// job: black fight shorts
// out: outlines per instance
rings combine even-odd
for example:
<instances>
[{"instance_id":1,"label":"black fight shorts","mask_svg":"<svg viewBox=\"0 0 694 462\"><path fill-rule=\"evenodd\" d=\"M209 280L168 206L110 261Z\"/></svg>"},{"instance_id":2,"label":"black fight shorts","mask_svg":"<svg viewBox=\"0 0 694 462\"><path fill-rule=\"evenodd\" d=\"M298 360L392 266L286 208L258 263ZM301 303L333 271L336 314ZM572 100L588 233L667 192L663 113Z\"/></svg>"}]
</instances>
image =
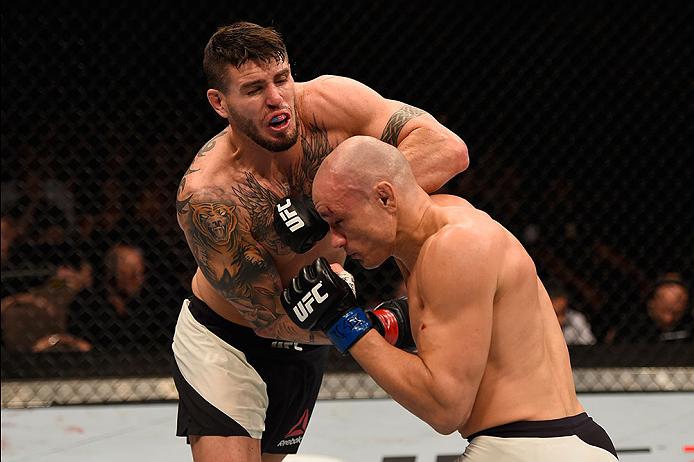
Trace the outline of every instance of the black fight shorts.
<instances>
[{"instance_id":1,"label":"black fight shorts","mask_svg":"<svg viewBox=\"0 0 694 462\"><path fill-rule=\"evenodd\" d=\"M179 396L177 430L177 436L246 436L261 440L262 453L296 454L308 424L319 392L329 347L297 344L258 337L252 330L224 319L196 297L192 296L184 301L176 326L172 347L175 361L173 375Z\"/></svg>"}]
</instances>

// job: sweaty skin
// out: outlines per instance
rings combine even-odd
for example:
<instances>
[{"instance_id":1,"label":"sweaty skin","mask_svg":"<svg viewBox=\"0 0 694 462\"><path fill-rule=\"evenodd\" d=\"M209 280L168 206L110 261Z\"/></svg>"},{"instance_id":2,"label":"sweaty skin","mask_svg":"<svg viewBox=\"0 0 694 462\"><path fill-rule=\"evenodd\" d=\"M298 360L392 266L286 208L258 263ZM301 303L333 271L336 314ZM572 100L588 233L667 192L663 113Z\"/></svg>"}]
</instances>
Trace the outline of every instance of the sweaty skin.
<instances>
[{"instance_id":1,"label":"sweaty skin","mask_svg":"<svg viewBox=\"0 0 694 462\"><path fill-rule=\"evenodd\" d=\"M406 171L406 164L398 164L397 150L357 137L342 144L326 160L317 174L313 187L313 195L317 210L331 226L329 236L333 245L354 256L367 268L379 266L390 254L395 257L404 274L409 300L410 320L417 349L416 355L394 348L373 329L355 343L349 352L384 390L402 405L441 433L447 434L457 430L464 436L486 428L520 420L549 420L580 414L583 409L576 396L567 348L549 297L537 275L534 263L519 241L500 224L465 200L455 196L429 196L417 186L411 174L394 179L394 172ZM366 173L360 173L358 166L368 152L374 159ZM383 162L376 160L384 149L394 158Z\"/></svg>"},{"instance_id":2,"label":"sweaty skin","mask_svg":"<svg viewBox=\"0 0 694 462\"><path fill-rule=\"evenodd\" d=\"M324 336L299 329L286 316L278 299L283 286L305 265L322 255L332 262L343 262L344 251L332 248L325 239L304 255L294 254L280 242L272 226L272 210L281 198L291 193L310 194L314 175L321 162L335 146L352 135L361 134L383 139L398 145L408 157L422 186L429 191L434 190L468 166L467 151L462 141L425 112L397 101L385 99L361 83L342 77L324 76L308 82L294 83L288 63L283 61L266 63L248 61L238 68L229 65L229 87L226 92L208 89L208 99L217 113L231 121L230 125L216 135L201 148L181 181L177 195L178 220L198 265L192 284L192 292L225 319L252 328L260 336L304 343L328 343ZM297 141L291 145L291 133L298 133Z\"/></svg>"}]
</instances>

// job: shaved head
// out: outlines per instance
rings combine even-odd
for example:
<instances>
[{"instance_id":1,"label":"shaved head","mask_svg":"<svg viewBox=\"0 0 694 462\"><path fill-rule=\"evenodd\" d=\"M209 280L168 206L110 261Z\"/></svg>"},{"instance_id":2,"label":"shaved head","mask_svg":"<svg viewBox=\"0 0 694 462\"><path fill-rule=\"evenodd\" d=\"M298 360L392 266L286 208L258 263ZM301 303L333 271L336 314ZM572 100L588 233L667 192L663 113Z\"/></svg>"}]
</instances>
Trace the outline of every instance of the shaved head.
<instances>
[{"instance_id":1,"label":"shaved head","mask_svg":"<svg viewBox=\"0 0 694 462\"><path fill-rule=\"evenodd\" d=\"M375 138L367 136L354 136L339 144L323 161L314 179L314 186L318 183L320 187L328 185L335 187L346 188L352 192L368 193L373 186L380 181L387 181L399 188L407 189L410 184L417 184L408 162L402 153L396 148Z\"/></svg>"},{"instance_id":2,"label":"shaved head","mask_svg":"<svg viewBox=\"0 0 694 462\"><path fill-rule=\"evenodd\" d=\"M324 159L315 176L312 192L316 210L329 225L332 246L343 248L351 258L357 260L364 268L375 268L384 262L394 251L400 217L410 216L414 210L410 210L403 204L414 203L418 193L428 196L418 185L407 160L398 149L375 138L364 136L354 136L342 142ZM406 218L403 223L410 223Z\"/></svg>"}]
</instances>

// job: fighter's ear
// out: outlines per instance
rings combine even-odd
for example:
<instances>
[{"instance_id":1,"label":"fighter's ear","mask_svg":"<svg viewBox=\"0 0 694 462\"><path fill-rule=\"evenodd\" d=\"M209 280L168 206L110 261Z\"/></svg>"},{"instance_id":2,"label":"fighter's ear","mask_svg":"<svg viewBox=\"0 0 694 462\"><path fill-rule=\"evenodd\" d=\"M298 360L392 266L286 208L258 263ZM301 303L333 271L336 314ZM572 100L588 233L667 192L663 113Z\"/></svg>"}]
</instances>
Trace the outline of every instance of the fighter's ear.
<instances>
[{"instance_id":1,"label":"fighter's ear","mask_svg":"<svg viewBox=\"0 0 694 462\"><path fill-rule=\"evenodd\" d=\"M216 89L207 89L207 98L209 102L215 111L223 118L228 119L228 114L227 103L224 94L220 91Z\"/></svg>"},{"instance_id":2,"label":"fighter's ear","mask_svg":"<svg viewBox=\"0 0 694 462\"><path fill-rule=\"evenodd\" d=\"M379 181L374 187L374 193L379 203L383 207L387 209L394 209L396 204L395 192L392 184L386 181Z\"/></svg>"}]
</instances>

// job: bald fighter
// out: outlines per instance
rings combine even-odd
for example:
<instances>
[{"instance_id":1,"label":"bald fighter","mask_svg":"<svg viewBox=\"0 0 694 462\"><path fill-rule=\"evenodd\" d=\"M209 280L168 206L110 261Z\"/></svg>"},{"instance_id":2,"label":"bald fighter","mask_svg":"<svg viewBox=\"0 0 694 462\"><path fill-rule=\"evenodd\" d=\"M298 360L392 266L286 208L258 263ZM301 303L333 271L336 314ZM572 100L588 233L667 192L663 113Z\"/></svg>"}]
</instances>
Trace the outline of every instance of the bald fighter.
<instances>
[{"instance_id":1,"label":"bald fighter","mask_svg":"<svg viewBox=\"0 0 694 462\"><path fill-rule=\"evenodd\" d=\"M319 259L302 269L281 296L286 311L301 328L324 331L340 351L349 352L370 376L395 400L444 435L457 431L470 442L461 460L468 461L617 461L616 452L608 434L584 412L575 392L568 352L552 305L533 262L521 243L500 224L462 198L451 196L429 196L418 184L405 158L398 149L373 138L357 136L344 141L324 160L313 181L313 197L318 214L329 224L330 242L367 268L378 268L391 254L397 260L405 278L409 302L366 312L357 306L351 291L324 259ZM410 327L417 354L408 353L401 342ZM308 308L303 302L309 292L314 300Z\"/></svg>"}]
</instances>

